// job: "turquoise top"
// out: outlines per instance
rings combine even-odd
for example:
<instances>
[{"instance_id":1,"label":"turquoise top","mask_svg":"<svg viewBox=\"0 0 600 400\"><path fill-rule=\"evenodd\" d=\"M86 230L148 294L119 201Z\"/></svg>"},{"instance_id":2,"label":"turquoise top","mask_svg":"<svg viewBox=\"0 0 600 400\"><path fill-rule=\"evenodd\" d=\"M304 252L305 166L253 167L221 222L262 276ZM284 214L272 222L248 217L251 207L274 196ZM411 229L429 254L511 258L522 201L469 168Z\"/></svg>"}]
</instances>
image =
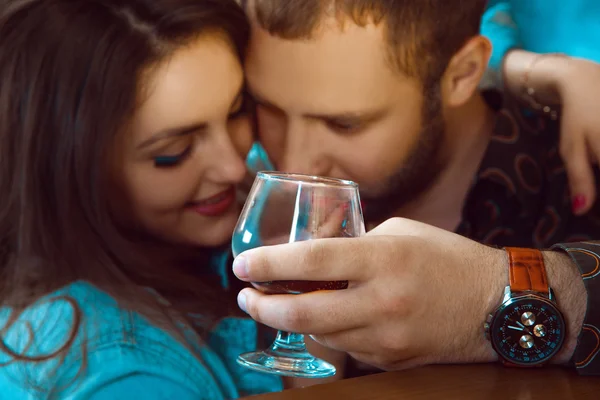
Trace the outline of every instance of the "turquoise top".
<instances>
[{"instance_id":1,"label":"turquoise top","mask_svg":"<svg viewBox=\"0 0 600 400\"><path fill-rule=\"evenodd\" d=\"M69 302L54 297L67 295L77 301L83 316L76 340L62 363L56 358L35 363L11 362L11 357L0 350L0 398L20 400L30 399L109 400L129 399L164 400L234 399L242 396L283 390L282 380L278 377L254 372L236 364L236 357L243 352L255 350L257 339L257 324L249 318L229 318L222 320L205 344L197 344L201 360L170 334L156 326L140 315L121 309L113 298L88 283L77 282L67 286L29 308L4 336L4 342L13 350L31 355L44 355L59 349L68 337L73 326L74 311ZM11 310L0 309L0 323L5 324ZM85 337L87 344L87 359L83 360L80 345ZM225 267L222 262L219 267L223 272Z\"/></svg>"},{"instance_id":2,"label":"turquoise top","mask_svg":"<svg viewBox=\"0 0 600 400\"><path fill-rule=\"evenodd\" d=\"M253 174L263 171L274 171L275 169L274 165L270 160L266 152L262 146L259 142L254 142L247 156L246 160L246 164L249 171Z\"/></svg>"},{"instance_id":3,"label":"turquoise top","mask_svg":"<svg viewBox=\"0 0 600 400\"><path fill-rule=\"evenodd\" d=\"M482 21L482 33L490 39L493 45L493 50L490 67L499 71L503 57L508 50L515 47L538 53L551 53L555 52L564 53L574 57L585 58L600 63L600 0L490 0Z\"/></svg>"}]
</instances>

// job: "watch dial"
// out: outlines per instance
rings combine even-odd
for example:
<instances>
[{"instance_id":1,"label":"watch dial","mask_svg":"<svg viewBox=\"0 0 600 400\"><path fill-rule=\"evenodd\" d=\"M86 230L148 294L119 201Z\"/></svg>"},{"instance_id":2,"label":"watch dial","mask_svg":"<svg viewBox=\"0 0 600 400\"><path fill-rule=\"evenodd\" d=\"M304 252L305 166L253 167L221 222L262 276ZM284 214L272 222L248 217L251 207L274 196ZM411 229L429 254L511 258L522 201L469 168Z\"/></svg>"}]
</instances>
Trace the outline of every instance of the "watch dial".
<instances>
[{"instance_id":1,"label":"watch dial","mask_svg":"<svg viewBox=\"0 0 600 400\"><path fill-rule=\"evenodd\" d=\"M527 297L513 299L501 308L496 315L490 328L490 333L492 337L492 342L499 355L512 363L522 365L532 365L542 363L552 357L560 350L566 334L564 321L558 309L549 301L545 301L538 298Z\"/></svg>"}]
</instances>

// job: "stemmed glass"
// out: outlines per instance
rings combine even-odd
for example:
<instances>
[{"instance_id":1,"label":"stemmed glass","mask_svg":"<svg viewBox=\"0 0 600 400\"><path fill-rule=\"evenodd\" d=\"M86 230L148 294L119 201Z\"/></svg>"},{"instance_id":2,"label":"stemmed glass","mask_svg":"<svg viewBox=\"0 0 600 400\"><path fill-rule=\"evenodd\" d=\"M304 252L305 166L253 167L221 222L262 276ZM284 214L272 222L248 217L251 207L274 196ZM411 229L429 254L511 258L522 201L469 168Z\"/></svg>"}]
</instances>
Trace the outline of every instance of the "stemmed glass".
<instances>
[{"instance_id":1,"label":"stemmed glass","mask_svg":"<svg viewBox=\"0 0 600 400\"><path fill-rule=\"evenodd\" d=\"M350 181L314 176L273 172L259 172L255 180L237 224L232 240L232 248L234 256L238 256L241 252L257 247L323 238L361 237L365 231L357 184ZM336 371L334 366L307 353L303 334L278 331L275 341L268 350L241 354L237 360L239 364L252 369L284 376L297 377L322 378L335 375ZM349 282L343 281L322 282L310 281L253 282L254 287L268 294L299 294L321 290L342 290L347 288Z\"/></svg>"}]
</instances>

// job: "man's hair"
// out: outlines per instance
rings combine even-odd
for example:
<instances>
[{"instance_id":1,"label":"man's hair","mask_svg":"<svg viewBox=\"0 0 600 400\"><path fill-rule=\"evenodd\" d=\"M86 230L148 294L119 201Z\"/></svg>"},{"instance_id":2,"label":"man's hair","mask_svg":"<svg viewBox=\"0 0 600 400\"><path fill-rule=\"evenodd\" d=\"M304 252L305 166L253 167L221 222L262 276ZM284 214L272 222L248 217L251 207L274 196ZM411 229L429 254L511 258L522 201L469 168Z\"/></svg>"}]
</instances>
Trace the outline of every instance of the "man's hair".
<instances>
[{"instance_id":1,"label":"man's hair","mask_svg":"<svg viewBox=\"0 0 600 400\"><path fill-rule=\"evenodd\" d=\"M254 16L260 26L272 35L286 39L309 39L318 33L323 21L330 17L336 17L340 23L350 21L362 27L370 23L379 24L384 23L388 41L390 60L395 67L409 76L419 78L425 83L431 83L441 77L453 55L471 38L479 34L482 14L485 10L487 0L255 0L247 2L252 8L250 14Z\"/></svg>"}]
</instances>

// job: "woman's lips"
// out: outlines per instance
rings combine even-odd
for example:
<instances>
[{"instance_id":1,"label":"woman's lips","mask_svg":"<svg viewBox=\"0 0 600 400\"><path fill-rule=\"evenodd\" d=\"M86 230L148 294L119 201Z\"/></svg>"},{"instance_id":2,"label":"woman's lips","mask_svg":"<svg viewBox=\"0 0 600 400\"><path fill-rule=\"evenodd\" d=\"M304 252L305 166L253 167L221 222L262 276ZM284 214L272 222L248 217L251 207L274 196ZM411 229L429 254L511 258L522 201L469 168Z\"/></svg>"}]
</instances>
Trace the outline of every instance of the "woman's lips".
<instances>
[{"instance_id":1,"label":"woman's lips","mask_svg":"<svg viewBox=\"0 0 600 400\"><path fill-rule=\"evenodd\" d=\"M229 210L236 199L235 187L230 187L232 188L200 201L191 203L186 207L201 215L206 216L218 216L223 214Z\"/></svg>"}]
</instances>

